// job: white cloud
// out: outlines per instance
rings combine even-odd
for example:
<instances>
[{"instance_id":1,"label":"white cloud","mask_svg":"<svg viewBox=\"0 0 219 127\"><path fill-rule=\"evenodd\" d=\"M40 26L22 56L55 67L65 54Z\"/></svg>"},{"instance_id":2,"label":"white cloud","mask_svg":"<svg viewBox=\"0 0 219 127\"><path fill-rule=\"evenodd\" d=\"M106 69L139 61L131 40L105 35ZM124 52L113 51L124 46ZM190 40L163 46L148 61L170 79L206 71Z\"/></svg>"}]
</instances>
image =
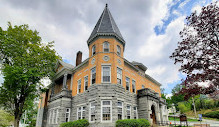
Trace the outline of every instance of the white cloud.
<instances>
[{"instance_id":1,"label":"white cloud","mask_svg":"<svg viewBox=\"0 0 219 127\"><path fill-rule=\"evenodd\" d=\"M192 8L192 12L195 12L196 11L198 15L201 11L202 7L199 5L197 5Z\"/></svg>"}]
</instances>

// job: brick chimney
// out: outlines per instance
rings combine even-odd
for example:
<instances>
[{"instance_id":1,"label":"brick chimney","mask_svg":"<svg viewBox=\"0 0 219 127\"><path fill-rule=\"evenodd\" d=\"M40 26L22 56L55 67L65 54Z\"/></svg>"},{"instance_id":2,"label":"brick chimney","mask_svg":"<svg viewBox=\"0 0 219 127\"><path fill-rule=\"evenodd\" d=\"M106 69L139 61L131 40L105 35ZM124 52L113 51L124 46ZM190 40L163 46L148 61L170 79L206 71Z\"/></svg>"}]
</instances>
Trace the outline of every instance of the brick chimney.
<instances>
[{"instance_id":1,"label":"brick chimney","mask_svg":"<svg viewBox=\"0 0 219 127\"><path fill-rule=\"evenodd\" d=\"M80 63L81 65L82 59L82 52L80 51L77 52L76 61L76 65L77 67Z\"/></svg>"}]
</instances>

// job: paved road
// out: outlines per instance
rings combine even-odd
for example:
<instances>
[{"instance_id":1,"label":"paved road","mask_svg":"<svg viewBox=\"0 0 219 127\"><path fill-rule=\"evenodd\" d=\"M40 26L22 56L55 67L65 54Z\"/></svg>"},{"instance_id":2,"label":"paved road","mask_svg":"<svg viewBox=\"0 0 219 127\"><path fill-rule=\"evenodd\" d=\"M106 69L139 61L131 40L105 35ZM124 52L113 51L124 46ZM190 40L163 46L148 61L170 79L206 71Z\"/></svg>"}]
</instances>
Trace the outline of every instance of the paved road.
<instances>
[{"instance_id":1,"label":"paved road","mask_svg":"<svg viewBox=\"0 0 219 127\"><path fill-rule=\"evenodd\" d=\"M201 123L202 124L210 124L210 127L219 127L219 121L210 120L204 119L203 120ZM188 122L189 127L190 126L193 126L195 124L200 124L200 122ZM176 121L176 124L179 125L180 123L180 121ZM169 121L173 124L175 124L175 122L173 121ZM184 122L181 124L183 125L186 123Z\"/></svg>"}]
</instances>

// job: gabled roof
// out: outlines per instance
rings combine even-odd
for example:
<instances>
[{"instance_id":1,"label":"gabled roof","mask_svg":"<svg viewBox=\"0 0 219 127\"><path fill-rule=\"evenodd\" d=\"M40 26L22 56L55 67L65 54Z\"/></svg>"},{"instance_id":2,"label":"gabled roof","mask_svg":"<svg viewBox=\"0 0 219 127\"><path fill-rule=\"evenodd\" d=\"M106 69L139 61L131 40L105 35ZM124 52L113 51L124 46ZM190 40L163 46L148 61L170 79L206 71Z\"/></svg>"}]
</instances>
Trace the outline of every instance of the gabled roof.
<instances>
[{"instance_id":1,"label":"gabled roof","mask_svg":"<svg viewBox=\"0 0 219 127\"><path fill-rule=\"evenodd\" d=\"M144 64L134 61L131 63L136 66L137 66L144 71L148 70L147 69L147 68Z\"/></svg>"},{"instance_id":2,"label":"gabled roof","mask_svg":"<svg viewBox=\"0 0 219 127\"><path fill-rule=\"evenodd\" d=\"M59 60L58 60L55 67L56 70L59 66L60 63L64 68L70 69L73 69L74 67L74 66L63 61Z\"/></svg>"},{"instance_id":3,"label":"gabled roof","mask_svg":"<svg viewBox=\"0 0 219 127\"><path fill-rule=\"evenodd\" d=\"M125 45L125 42L115 22L107 6L107 3L106 6L103 12L93 30L93 31L90 36L87 42L89 46L89 43L98 36L113 36L115 37Z\"/></svg>"}]
</instances>

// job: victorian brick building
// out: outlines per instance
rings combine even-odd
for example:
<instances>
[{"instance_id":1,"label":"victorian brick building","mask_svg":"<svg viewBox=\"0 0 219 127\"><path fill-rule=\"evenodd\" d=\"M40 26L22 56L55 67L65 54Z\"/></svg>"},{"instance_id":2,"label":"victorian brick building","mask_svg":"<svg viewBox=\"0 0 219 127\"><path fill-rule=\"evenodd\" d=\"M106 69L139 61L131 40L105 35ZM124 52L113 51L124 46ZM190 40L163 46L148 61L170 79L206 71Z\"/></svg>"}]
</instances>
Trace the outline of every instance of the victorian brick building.
<instances>
[{"instance_id":1,"label":"victorian brick building","mask_svg":"<svg viewBox=\"0 0 219 127\"><path fill-rule=\"evenodd\" d=\"M81 119L85 119L89 120L91 126L96 127L115 126L115 122L119 119L134 119L143 118L147 119L152 123L161 123L168 120L166 102L161 97L160 88L161 84L145 73L147 69L147 67L141 63L137 62L130 62L123 57L126 42L124 40L107 6L106 6L87 42L89 50L89 58L88 58L82 62L82 52L79 51L76 56L76 65L74 66L66 63L62 61L58 61L56 67L56 73L53 79L53 81L49 90L41 96L39 106L37 120L37 127L58 127L61 123Z\"/></svg>"}]
</instances>

